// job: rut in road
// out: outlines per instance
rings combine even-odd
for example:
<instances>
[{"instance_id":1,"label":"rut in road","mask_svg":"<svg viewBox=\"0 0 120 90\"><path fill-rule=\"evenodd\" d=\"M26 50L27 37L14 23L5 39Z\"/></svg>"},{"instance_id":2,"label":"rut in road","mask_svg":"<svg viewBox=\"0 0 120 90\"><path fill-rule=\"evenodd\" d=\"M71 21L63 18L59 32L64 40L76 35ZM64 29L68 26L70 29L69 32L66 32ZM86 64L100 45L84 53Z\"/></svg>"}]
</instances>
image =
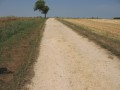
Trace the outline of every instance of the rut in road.
<instances>
[{"instance_id":1,"label":"rut in road","mask_svg":"<svg viewBox=\"0 0 120 90\"><path fill-rule=\"evenodd\" d=\"M28 86L29 90L120 90L120 60L116 57L115 56L110 54L107 50L103 49L102 48L86 38L83 37L79 35L64 25L53 18L51 18L47 20L44 35L41 43L39 56L36 63L35 64L34 69L35 75L32 80L32 83Z\"/></svg>"}]
</instances>

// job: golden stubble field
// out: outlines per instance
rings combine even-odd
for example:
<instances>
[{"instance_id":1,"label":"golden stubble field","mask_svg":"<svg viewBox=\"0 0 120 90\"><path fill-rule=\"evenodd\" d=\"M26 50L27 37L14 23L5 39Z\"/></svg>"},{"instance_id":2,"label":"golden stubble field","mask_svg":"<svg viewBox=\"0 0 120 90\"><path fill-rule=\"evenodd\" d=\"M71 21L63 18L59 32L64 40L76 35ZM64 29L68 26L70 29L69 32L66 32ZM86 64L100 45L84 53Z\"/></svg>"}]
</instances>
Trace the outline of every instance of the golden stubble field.
<instances>
[{"instance_id":1,"label":"golden stubble field","mask_svg":"<svg viewBox=\"0 0 120 90\"><path fill-rule=\"evenodd\" d=\"M116 19L82 19L78 18L80 19L76 18L77 19L69 18L66 18L62 19L57 19L60 21L64 24L71 28L76 32L81 35L86 37L98 44L104 48L109 50L110 51L114 54L118 56L119 58L120 56L120 20Z\"/></svg>"},{"instance_id":2,"label":"golden stubble field","mask_svg":"<svg viewBox=\"0 0 120 90\"><path fill-rule=\"evenodd\" d=\"M88 28L93 32L101 35L106 36L110 38L120 40L120 20L106 19L63 19L67 21L68 21L77 25L79 25L87 29Z\"/></svg>"}]
</instances>

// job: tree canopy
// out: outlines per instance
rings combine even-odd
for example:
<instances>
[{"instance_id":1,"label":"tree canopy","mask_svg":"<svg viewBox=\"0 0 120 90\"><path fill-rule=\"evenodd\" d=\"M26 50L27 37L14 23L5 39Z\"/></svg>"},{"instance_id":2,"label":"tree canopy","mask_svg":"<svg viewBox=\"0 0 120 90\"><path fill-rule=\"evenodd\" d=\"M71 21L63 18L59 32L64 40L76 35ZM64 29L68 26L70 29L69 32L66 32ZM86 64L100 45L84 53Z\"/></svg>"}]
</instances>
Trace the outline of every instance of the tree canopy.
<instances>
[{"instance_id":1,"label":"tree canopy","mask_svg":"<svg viewBox=\"0 0 120 90\"><path fill-rule=\"evenodd\" d=\"M46 17L47 12L48 14L49 9L50 8L46 5L44 0L37 0L35 4L34 11L38 10L43 14L45 14L45 19Z\"/></svg>"}]
</instances>

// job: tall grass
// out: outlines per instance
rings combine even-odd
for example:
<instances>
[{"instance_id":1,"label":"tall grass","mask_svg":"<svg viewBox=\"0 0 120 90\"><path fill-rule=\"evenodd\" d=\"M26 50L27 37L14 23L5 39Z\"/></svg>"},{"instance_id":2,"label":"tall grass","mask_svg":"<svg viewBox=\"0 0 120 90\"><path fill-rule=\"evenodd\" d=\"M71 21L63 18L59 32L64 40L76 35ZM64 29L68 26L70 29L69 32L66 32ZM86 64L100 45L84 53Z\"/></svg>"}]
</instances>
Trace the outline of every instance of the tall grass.
<instances>
[{"instance_id":1,"label":"tall grass","mask_svg":"<svg viewBox=\"0 0 120 90\"><path fill-rule=\"evenodd\" d=\"M0 90L18 90L21 83L22 82L26 72L30 64L32 64L35 60L36 54L37 56L37 51L39 43L41 39L45 23L46 19L38 18L18 18L15 20L10 20L8 23L7 20L3 22L0 28L0 67L5 67L11 71L15 72L14 73L9 75L10 74L4 75L0 75Z\"/></svg>"}]
</instances>

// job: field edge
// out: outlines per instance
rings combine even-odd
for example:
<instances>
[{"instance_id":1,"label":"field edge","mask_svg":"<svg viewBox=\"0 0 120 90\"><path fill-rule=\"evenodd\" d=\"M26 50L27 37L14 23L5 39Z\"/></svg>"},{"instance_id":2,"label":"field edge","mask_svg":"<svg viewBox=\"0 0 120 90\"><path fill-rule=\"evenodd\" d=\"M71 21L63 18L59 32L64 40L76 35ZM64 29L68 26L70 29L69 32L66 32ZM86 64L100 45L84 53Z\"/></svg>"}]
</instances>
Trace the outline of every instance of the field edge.
<instances>
[{"instance_id":1,"label":"field edge","mask_svg":"<svg viewBox=\"0 0 120 90\"><path fill-rule=\"evenodd\" d=\"M112 40L108 38L102 36L90 31L88 27L88 29L83 28L85 27L79 26L77 25L72 23L59 18L56 18L56 20L60 21L62 23L73 30L75 32L78 34L88 38L89 39L93 41L97 44L111 52L111 53L115 55L119 58L120 58L120 52L118 47L116 48L117 47L113 47L110 45L114 44L118 43L116 44L120 45L120 41L114 40Z\"/></svg>"}]
</instances>

